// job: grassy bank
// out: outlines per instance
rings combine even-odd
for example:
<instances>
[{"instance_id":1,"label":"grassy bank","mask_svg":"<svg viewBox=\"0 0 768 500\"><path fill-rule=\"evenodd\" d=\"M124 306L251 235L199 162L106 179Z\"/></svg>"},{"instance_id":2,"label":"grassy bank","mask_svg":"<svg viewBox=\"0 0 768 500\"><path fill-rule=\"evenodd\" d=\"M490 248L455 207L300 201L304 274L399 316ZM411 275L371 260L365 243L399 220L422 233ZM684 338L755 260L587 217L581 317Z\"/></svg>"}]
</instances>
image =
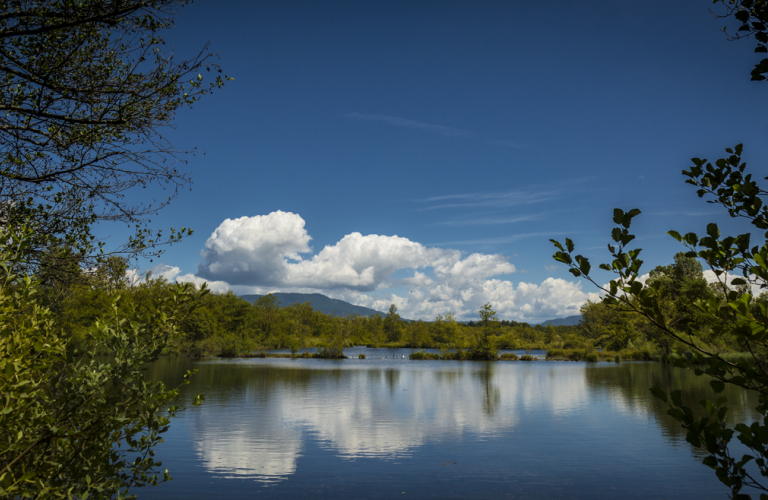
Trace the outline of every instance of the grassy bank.
<instances>
[{"instance_id":1,"label":"grassy bank","mask_svg":"<svg viewBox=\"0 0 768 500\"><path fill-rule=\"evenodd\" d=\"M657 361L667 363L675 363L681 361L695 361L688 356L672 353L668 355L660 355L645 349L637 350L625 349L618 351L600 351L584 349L548 349L546 355L545 360L556 361L582 361L591 362L606 361L610 362L633 361ZM490 360L511 361L533 361L543 359L526 354L519 355L515 353L502 353L495 358L489 357L487 352L476 352L472 350L442 350L438 352L426 352L422 350L410 352L409 359L414 360ZM322 349L318 352L313 353L306 351L300 354L278 353L269 353L262 351L236 356L242 358L260 358L347 359L348 357L338 350L332 349ZM720 358L735 363L752 362L750 353L737 353L719 353ZM357 358L366 359L365 354L359 354Z\"/></svg>"},{"instance_id":2,"label":"grassy bank","mask_svg":"<svg viewBox=\"0 0 768 500\"><path fill-rule=\"evenodd\" d=\"M297 358L308 359L312 358L323 359L347 359L348 357L340 353L321 350L321 351L313 353L306 351L300 354L278 353L269 353L262 351L237 355L239 356L228 356L220 355L215 357L232 358L290 358L288 359ZM361 359L366 359L363 354Z\"/></svg>"},{"instance_id":3,"label":"grassy bank","mask_svg":"<svg viewBox=\"0 0 768 500\"><path fill-rule=\"evenodd\" d=\"M635 350L625 349L618 351L600 351L580 349L548 349L546 355L547 359L596 362L597 361L615 361L630 360L643 361L660 360L658 356L646 349L640 350Z\"/></svg>"}]
</instances>

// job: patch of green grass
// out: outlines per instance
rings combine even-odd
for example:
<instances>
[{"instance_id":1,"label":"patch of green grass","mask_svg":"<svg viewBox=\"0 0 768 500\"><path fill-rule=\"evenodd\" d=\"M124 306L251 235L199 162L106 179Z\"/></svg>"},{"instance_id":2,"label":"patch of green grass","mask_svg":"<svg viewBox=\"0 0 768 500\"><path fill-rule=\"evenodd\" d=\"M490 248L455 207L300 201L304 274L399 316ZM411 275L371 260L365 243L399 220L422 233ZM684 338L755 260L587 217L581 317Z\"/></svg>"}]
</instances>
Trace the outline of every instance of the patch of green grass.
<instances>
[{"instance_id":1,"label":"patch of green grass","mask_svg":"<svg viewBox=\"0 0 768 500\"><path fill-rule=\"evenodd\" d=\"M629 360L648 361L656 359L654 355L646 349L636 350L624 349L618 352L614 351L592 351L584 349L548 349L546 357L549 359L565 359L573 361L586 361L593 362L601 360L620 362L623 360Z\"/></svg>"},{"instance_id":2,"label":"patch of green grass","mask_svg":"<svg viewBox=\"0 0 768 500\"><path fill-rule=\"evenodd\" d=\"M409 359L414 360L423 360L427 359L432 360L437 360L441 359L440 353L435 353L425 352L422 350L413 352L409 355Z\"/></svg>"},{"instance_id":3,"label":"patch of green grass","mask_svg":"<svg viewBox=\"0 0 768 500\"><path fill-rule=\"evenodd\" d=\"M443 351L442 354L441 359L446 360L461 360L468 359L467 352L463 350L459 349L453 352L447 351Z\"/></svg>"},{"instance_id":4,"label":"patch of green grass","mask_svg":"<svg viewBox=\"0 0 768 500\"><path fill-rule=\"evenodd\" d=\"M720 353L719 357L725 361L732 363L743 365L749 365L754 363L754 358L750 353L744 352L734 352L732 353Z\"/></svg>"}]
</instances>

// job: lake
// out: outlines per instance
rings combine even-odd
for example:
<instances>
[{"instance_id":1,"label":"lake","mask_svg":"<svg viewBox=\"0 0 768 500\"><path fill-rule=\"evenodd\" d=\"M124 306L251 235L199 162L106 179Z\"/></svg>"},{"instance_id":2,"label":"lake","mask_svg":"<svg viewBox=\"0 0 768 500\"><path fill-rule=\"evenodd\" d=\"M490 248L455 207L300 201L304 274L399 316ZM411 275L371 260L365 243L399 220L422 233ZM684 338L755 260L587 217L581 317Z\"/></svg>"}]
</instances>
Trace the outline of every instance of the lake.
<instances>
[{"instance_id":1,"label":"lake","mask_svg":"<svg viewBox=\"0 0 768 500\"><path fill-rule=\"evenodd\" d=\"M133 490L142 499L266 498L391 498L672 499L725 499L729 491L701 461L702 456L685 441L683 429L666 414L666 407L647 390L654 382L667 389L686 388L690 402L713 397L706 380L687 370L648 362L596 363L553 361L408 361L409 349L344 349L350 359L162 359L149 367L150 376L177 386L185 369L199 369L191 384L183 387L180 404L189 404L194 394L205 393L206 401L174 420L156 454L175 479L156 487ZM732 404L730 419L754 419L755 396L731 387L725 392ZM367 360L356 359L358 353L366 353Z\"/></svg>"}]
</instances>

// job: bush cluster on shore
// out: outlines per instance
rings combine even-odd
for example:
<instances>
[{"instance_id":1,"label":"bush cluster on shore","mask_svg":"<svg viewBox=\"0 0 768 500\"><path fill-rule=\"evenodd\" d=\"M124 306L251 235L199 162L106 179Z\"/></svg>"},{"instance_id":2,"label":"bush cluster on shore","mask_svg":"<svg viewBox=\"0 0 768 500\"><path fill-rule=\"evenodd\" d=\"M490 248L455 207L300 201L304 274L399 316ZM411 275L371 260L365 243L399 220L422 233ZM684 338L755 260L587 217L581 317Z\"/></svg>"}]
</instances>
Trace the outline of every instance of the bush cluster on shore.
<instances>
[{"instance_id":1,"label":"bush cluster on shore","mask_svg":"<svg viewBox=\"0 0 768 500\"><path fill-rule=\"evenodd\" d=\"M603 351L576 349L548 349L546 355L547 359L563 359L575 361L605 361L628 360L645 361L660 360L659 356L647 350L636 350L624 349L620 351Z\"/></svg>"}]
</instances>

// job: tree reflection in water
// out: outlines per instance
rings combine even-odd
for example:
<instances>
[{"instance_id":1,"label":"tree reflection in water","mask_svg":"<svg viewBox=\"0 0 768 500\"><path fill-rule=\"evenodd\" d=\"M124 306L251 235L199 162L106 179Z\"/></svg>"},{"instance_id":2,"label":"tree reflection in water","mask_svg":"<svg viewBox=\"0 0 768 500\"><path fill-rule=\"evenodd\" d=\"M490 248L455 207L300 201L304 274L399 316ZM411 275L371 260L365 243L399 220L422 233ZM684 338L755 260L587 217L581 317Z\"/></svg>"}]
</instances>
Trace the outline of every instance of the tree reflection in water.
<instances>
[{"instance_id":1,"label":"tree reflection in water","mask_svg":"<svg viewBox=\"0 0 768 500\"><path fill-rule=\"evenodd\" d=\"M498 453L514 449L520 439L534 431L546 438L549 424L557 446L579 450L581 445L567 439L581 433L592 439L591 429L568 427L578 421L603 429L602 418L614 426L630 421L654 421L668 443L679 446L684 442L684 433L666 413L667 408L650 395L649 389L655 382L665 389L684 388L692 401L713 397L707 381L689 371L654 363L506 362L482 362L385 360L340 360L268 359L212 360L163 359L148 368L151 377L175 384L186 369L198 368L192 384L183 387L181 403L188 402L194 394L204 393L207 401L184 418L199 466L214 476L247 478L271 485L293 476L309 462L301 460L310 444L346 461L371 460L395 461L410 457L426 446L440 446L466 439L492 440ZM755 397L728 387L728 399L736 404L731 415L751 415L750 410L756 403ZM582 467L577 457L572 457L576 467Z\"/></svg>"},{"instance_id":2,"label":"tree reflection in water","mask_svg":"<svg viewBox=\"0 0 768 500\"><path fill-rule=\"evenodd\" d=\"M681 369L658 363L638 363L633 362L613 365L609 363L587 364L585 375L590 390L612 396L611 400L619 410L652 417L660 427L665 436L677 443L685 441L685 431L678 422L667 415L668 406L657 399L650 396L649 388L656 384L666 391L680 389L683 395L683 399L693 410L703 412L699 400L715 400L719 396L726 396L731 406L726 417L726 423L731 426L737 422L750 421L758 416L754 409L759 402L755 393L748 392L734 386L727 385L723 394L717 395L713 392L709 384L711 378L704 376L696 376L692 369ZM701 450L692 447L697 456Z\"/></svg>"}]
</instances>

